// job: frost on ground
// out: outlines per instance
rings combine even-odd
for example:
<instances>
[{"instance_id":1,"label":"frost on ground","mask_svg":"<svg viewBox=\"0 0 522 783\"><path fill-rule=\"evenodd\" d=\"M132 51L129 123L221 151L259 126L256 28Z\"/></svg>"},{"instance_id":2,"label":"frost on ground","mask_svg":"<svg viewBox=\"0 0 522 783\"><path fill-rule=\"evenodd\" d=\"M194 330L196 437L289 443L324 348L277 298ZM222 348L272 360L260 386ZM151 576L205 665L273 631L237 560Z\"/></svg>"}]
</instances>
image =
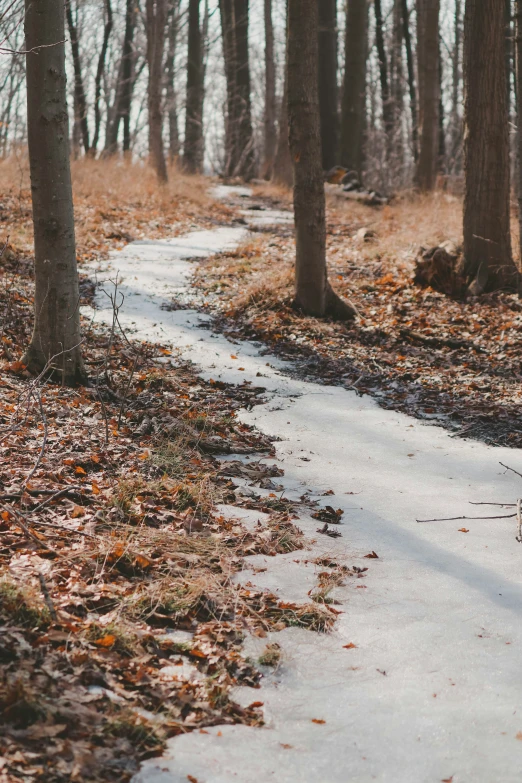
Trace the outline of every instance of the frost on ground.
<instances>
[{"instance_id":1,"label":"frost on ground","mask_svg":"<svg viewBox=\"0 0 522 783\"><path fill-rule=\"evenodd\" d=\"M255 556L241 578L257 586L275 588L283 598L309 600L308 593L317 581L317 557L356 569L371 565L365 579L348 579L332 593L341 611L334 633L313 636L292 627L272 636L282 650L280 664L266 676L261 689L235 694L242 703L263 702L267 727L221 726L173 739L166 757L146 762L134 783L171 783L197 779L198 783L336 782L363 781L482 783L519 781L522 762L522 690L519 665L522 642L522 596L521 555L513 520L417 523L416 518L451 517L476 513L468 501L513 502L520 493L520 479L499 466L499 461L522 469L520 450L487 447L481 443L452 439L447 432L378 407L371 399L357 397L355 392L296 380L284 374L284 365L249 343L232 343L212 333L202 316L191 310L164 311L160 306L183 290L191 269L188 259L220 251L244 238L243 228L197 232L179 240L131 245L111 257L105 276L121 278L120 290L125 296L119 319L140 338L172 343L198 364L204 377L235 383L247 381L266 387L266 403L242 414L243 420L280 439L275 448L285 476L276 480L291 494L318 496L332 489L328 503L344 511L338 539L315 533L323 524L306 517L299 524L316 541L310 550L276 558ZM268 639L251 639L251 656L260 656ZM112 318L112 311L102 309L97 317Z\"/></svg>"}]
</instances>

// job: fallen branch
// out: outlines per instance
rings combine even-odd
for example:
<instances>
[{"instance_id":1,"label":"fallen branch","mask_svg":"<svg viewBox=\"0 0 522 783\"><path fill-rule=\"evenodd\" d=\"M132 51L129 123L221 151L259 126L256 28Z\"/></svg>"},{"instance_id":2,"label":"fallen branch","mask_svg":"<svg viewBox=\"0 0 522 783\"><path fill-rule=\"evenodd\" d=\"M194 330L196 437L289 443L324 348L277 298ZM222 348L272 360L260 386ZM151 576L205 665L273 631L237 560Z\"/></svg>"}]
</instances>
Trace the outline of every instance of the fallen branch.
<instances>
[{"instance_id":1,"label":"fallen branch","mask_svg":"<svg viewBox=\"0 0 522 783\"><path fill-rule=\"evenodd\" d=\"M415 521L418 523L422 523L442 521L450 521L473 520L482 520L505 519L512 518L516 517L516 514L508 514L510 515L491 516L485 517L481 517L459 516L451 518L418 519Z\"/></svg>"},{"instance_id":2,"label":"fallen branch","mask_svg":"<svg viewBox=\"0 0 522 783\"><path fill-rule=\"evenodd\" d=\"M510 471L515 473L517 475L522 478L522 473L521 473L510 467L501 462L499 462L500 465Z\"/></svg>"}]
</instances>

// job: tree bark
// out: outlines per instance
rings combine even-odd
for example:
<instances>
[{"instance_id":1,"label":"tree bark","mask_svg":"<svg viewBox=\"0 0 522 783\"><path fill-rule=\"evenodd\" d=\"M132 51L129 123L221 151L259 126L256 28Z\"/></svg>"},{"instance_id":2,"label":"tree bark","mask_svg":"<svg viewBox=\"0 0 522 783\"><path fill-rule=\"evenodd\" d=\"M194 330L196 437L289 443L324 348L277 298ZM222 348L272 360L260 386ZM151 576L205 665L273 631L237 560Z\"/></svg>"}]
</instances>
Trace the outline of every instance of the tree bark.
<instances>
[{"instance_id":1,"label":"tree bark","mask_svg":"<svg viewBox=\"0 0 522 783\"><path fill-rule=\"evenodd\" d=\"M248 33L249 25L249 0L234 0L235 8L235 28L237 68L236 77L238 121L238 163L235 175L240 176L248 182L255 174L255 155L251 113L251 94Z\"/></svg>"},{"instance_id":2,"label":"tree bark","mask_svg":"<svg viewBox=\"0 0 522 783\"><path fill-rule=\"evenodd\" d=\"M105 153L110 155L115 153L117 149L119 130L122 120L124 127L124 139L123 148L126 153L130 148L130 115L134 82L133 77L135 55L134 50L134 37L137 13L135 0L126 0L125 27L123 44L118 76L114 103L107 129L105 148Z\"/></svg>"},{"instance_id":3,"label":"tree bark","mask_svg":"<svg viewBox=\"0 0 522 783\"><path fill-rule=\"evenodd\" d=\"M391 137L392 150L395 162L401 167L403 162L402 124L403 106L403 59L402 54L403 36L402 13L402 0L393 0L393 17L390 62L390 93L392 120L392 132Z\"/></svg>"},{"instance_id":4,"label":"tree bark","mask_svg":"<svg viewBox=\"0 0 522 783\"><path fill-rule=\"evenodd\" d=\"M366 90L368 43L368 0L348 0L345 43L345 68L342 104L340 150L340 163L350 170L354 170L361 179L364 165L364 141L366 125Z\"/></svg>"},{"instance_id":5,"label":"tree bark","mask_svg":"<svg viewBox=\"0 0 522 783\"><path fill-rule=\"evenodd\" d=\"M505 57L505 35L504 0L466 0L464 38L465 144L465 188L463 229L464 237L462 272L469 281L469 290L473 295L504 288L518 289L519 275L512 258L510 230L510 173L508 115Z\"/></svg>"},{"instance_id":6,"label":"tree bark","mask_svg":"<svg viewBox=\"0 0 522 783\"><path fill-rule=\"evenodd\" d=\"M66 93L64 10L63 0L25 0L25 23L28 138L33 213L35 256L35 319L33 335L23 361L31 372L37 373L46 368L52 369L65 385L86 381L80 347L79 287L76 260L73 205L69 155L68 120Z\"/></svg>"},{"instance_id":7,"label":"tree bark","mask_svg":"<svg viewBox=\"0 0 522 783\"><path fill-rule=\"evenodd\" d=\"M289 140L288 109L288 0L286 0L286 39L287 43L285 55L285 65L283 91L283 95L280 110L278 134L278 138L272 180L276 184L282 185L289 188L293 186L293 165L290 153Z\"/></svg>"},{"instance_id":8,"label":"tree bark","mask_svg":"<svg viewBox=\"0 0 522 783\"><path fill-rule=\"evenodd\" d=\"M391 148L391 141L393 130L393 111L391 103L387 60L384 39L384 24L382 11L381 0L374 0L374 6L376 26L375 34L376 38L376 44L379 62L379 67L381 87L382 103L383 121L387 144L387 151L389 155Z\"/></svg>"},{"instance_id":9,"label":"tree bark","mask_svg":"<svg viewBox=\"0 0 522 783\"><path fill-rule=\"evenodd\" d=\"M288 108L290 149L294 166L294 205L296 248L295 306L308 315L320 316L329 315L344 319L353 318L356 312L335 294L328 283L326 265L326 250L325 198L321 152L320 125L318 91L318 15L317 0L288 0Z\"/></svg>"},{"instance_id":10,"label":"tree bark","mask_svg":"<svg viewBox=\"0 0 522 783\"><path fill-rule=\"evenodd\" d=\"M454 44L452 56L452 94L451 117L451 139L450 164L453 171L458 173L461 165L460 158L461 158L460 151L462 140L462 122L459 112L460 102L459 97L460 93L461 73L460 57L461 51L461 39L462 9L461 0L455 0L454 31Z\"/></svg>"},{"instance_id":11,"label":"tree bark","mask_svg":"<svg viewBox=\"0 0 522 783\"><path fill-rule=\"evenodd\" d=\"M74 87L78 112L78 116L85 154L89 153L90 148L86 99L82 73L79 46L78 32L74 23L71 6L71 0L66 0L65 7L73 59L74 75Z\"/></svg>"},{"instance_id":12,"label":"tree bark","mask_svg":"<svg viewBox=\"0 0 522 783\"><path fill-rule=\"evenodd\" d=\"M317 0L319 21L318 34L319 67L318 71L320 120L322 159L323 170L327 171L338 163L338 127L339 121L338 112L337 59L337 0Z\"/></svg>"},{"instance_id":13,"label":"tree bark","mask_svg":"<svg viewBox=\"0 0 522 783\"><path fill-rule=\"evenodd\" d=\"M522 259L522 0L515 0L515 55L516 63L515 67L516 85L517 136L517 144L518 204L519 238L519 258Z\"/></svg>"},{"instance_id":14,"label":"tree bark","mask_svg":"<svg viewBox=\"0 0 522 783\"><path fill-rule=\"evenodd\" d=\"M200 0L189 0L189 20L187 66L187 84L185 130L185 136L183 166L186 171L193 174L201 171L203 166L203 57L202 38L200 24Z\"/></svg>"},{"instance_id":15,"label":"tree bark","mask_svg":"<svg viewBox=\"0 0 522 783\"><path fill-rule=\"evenodd\" d=\"M274 50L274 35L272 15L272 0L264 0L265 47L265 95L264 118L264 153L263 178L269 180L272 175L277 142L276 123L276 80Z\"/></svg>"},{"instance_id":16,"label":"tree bark","mask_svg":"<svg viewBox=\"0 0 522 783\"><path fill-rule=\"evenodd\" d=\"M418 122L417 99L414 70L414 61L412 47L411 35L409 23L409 14L407 0L401 0L402 6L402 11L403 31L406 56L408 79L408 85L410 101L410 107L412 127L412 144L414 161L418 162Z\"/></svg>"},{"instance_id":17,"label":"tree bark","mask_svg":"<svg viewBox=\"0 0 522 783\"><path fill-rule=\"evenodd\" d=\"M94 102L95 128L91 151L94 155L96 153L100 132L101 118L100 107L101 85L102 79L105 69L105 64L109 41L113 25L112 9L110 0L105 0L106 15L106 20L102 45L99 56L95 81L95 97Z\"/></svg>"},{"instance_id":18,"label":"tree bark","mask_svg":"<svg viewBox=\"0 0 522 783\"><path fill-rule=\"evenodd\" d=\"M168 117L169 137L169 159L171 163L179 157L180 151L180 145L178 125L177 104L177 99L175 87L176 56L178 32L179 20L179 4L180 0L174 0L170 10L170 18L168 32L168 40L166 62L165 68L166 74L166 108Z\"/></svg>"},{"instance_id":19,"label":"tree bark","mask_svg":"<svg viewBox=\"0 0 522 783\"><path fill-rule=\"evenodd\" d=\"M150 159L160 183L166 183L168 178L162 133L163 121L162 103L163 61L167 15L167 0L146 0L147 61L149 70L147 102L148 106L149 148Z\"/></svg>"},{"instance_id":20,"label":"tree bark","mask_svg":"<svg viewBox=\"0 0 522 783\"><path fill-rule=\"evenodd\" d=\"M237 94L236 75L237 75L235 29L234 0L219 0L221 21L227 95L227 107L225 123L225 159L224 172L226 176L232 176L237 166L238 135L237 120L238 113L236 108Z\"/></svg>"},{"instance_id":21,"label":"tree bark","mask_svg":"<svg viewBox=\"0 0 522 783\"><path fill-rule=\"evenodd\" d=\"M417 30L418 38L417 45L419 105L419 154L415 175L415 183L419 190L426 192L434 189L436 182L439 135L439 83L440 76L439 53L439 16L440 0L417 0Z\"/></svg>"}]
</instances>

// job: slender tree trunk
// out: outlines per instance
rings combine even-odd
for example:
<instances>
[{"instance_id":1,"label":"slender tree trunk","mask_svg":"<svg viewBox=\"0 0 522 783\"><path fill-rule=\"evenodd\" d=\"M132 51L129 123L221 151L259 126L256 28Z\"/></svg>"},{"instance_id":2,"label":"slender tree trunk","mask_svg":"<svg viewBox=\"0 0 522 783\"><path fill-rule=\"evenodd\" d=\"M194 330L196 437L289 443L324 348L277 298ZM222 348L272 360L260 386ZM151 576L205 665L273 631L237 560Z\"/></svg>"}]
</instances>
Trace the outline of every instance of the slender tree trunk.
<instances>
[{"instance_id":1,"label":"slender tree trunk","mask_svg":"<svg viewBox=\"0 0 522 783\"><path fill-rule=\"evenodd\" d=\"M417 50L419 89L419 154L415 175L415 184L422 191L432 191L436 183L439 131L439 80L440 76L439 55L439 14L440 0L417 0Z\"/></svg>"},{"instance_id":2,"label":"slender tree trunk","mask_svg":"<svg viewBox=\"0 0 522 783\"><path fill-rule=\"evenodd\" d=\"M105 154L112 154L116 153L120 125L123 120L124 125L124 151L128 151L130 144L130 116L132 97L134 62L135 58L134 49L134 36L136 25L136 0L126 0L125 27L122 54L119 69L114 103L106 135ZM126 139L129 146L125 144Z\"/></svg>"},{"instance_id":3,"label":"slender tree trunk","mask_svg":"<svg viewBox=\"0 0 522 783\"><path fill-rule=\"evenodd\" d=\"M237 166L238 134L237 120L238 114L236 106L237 102L237 89L236 80L237 74L235 28L235 17L234 0L219 0L222 32L224 61L227 92L227 106L225 130L225 161L224 172L226 176L233 176Z\"/></svg>"},{"instance_id":4,"label":"slender tree trunk","mask_svg":"<svg viewBox=\"0 0 522 783\"><path fill-rule=\"evenodd\" d=\"M403 61L402 54L403 36L402 13L402 0L393 0L393 18L390 63L390 94L392 118L392 152L395 163L402 168L403 158L402 129L403 101Z\"/></svg>"},{"instance_id":5,"label":"slender tree trunk","mask_svg":"<svg viewBox=\"0 0 522 783\"><path fill-rule=\"evenodd\" d=\"M366 89L368 46L368 0L348 0L345 42L345 68L342 104L340 152L340 164L356 172L361 179L364 165L364 141L366 125Z\"/></svg>"},{"instance_id":6,"label":"slender tree trunk","mask_svg":"<svg viewBox=\"0 0 522 783\"><path fill-rule=\"evenodd\" d=\"M235 29L237 68L236 77L238 121L238 164L235 174L241 176L247 181L255 175L255 155L251 113L251 92L249 58L249 41L248 37L249 21L249 0L234 0L235 6Z\"/></svg>"},{"instance_id":7,"label":"slender tree trunk","mask_svg":"<svg viewBox=\"0 0 522 783\"><path fill-rule=\"evenodd\" d=\"M168 117L169 135L169 158L170 162L176 161L180 153L180 145L178 125L177 106L177 99L175 87L175 76L176 68L175 64L176 56L179 19L179 0L175 0L170 10L170 18L168 34L168 44L165 71L166 69L166 108Z\"/></svg>"},{"instance_id":8,"label":"slender tree trunk","mask_svg":"<svg viewBox=\"0 0 522 783\"><path fill-rule=\"evenodd\" d=\"M286 39L287 43L285 55L285 65L283 91L283 95L280 110L277 147L272 178L273 183L288 187L292 187L294 182L293 173L293 165L290 153L289 140L288 111L288 4L288 0L286 0Z\"/></svg>"},{"instance_id":9,"label":"slender tree trunk","mask_svg":"<svg viewBox=\"0 0 522 783\"><path fill-rule=\"evenodd\" d=\"M454 44L452 58L452 94L451 117L451 140L450 163L451 167L454 172L458 172L460 168L460 151L462 139L462 123L459 111L460 102L459 97L460 93L461 71L460 57L461 51L461 37L462 9L461 0L455 0L454 33Z\"/></svg>"},{"instance_id":10,"label":"slender tree trunk","mask_svg":"<svg viewBox=\"0 0 522 783\"><path fill-rule=\"evenodd\" d=\"M322 157L322 164L325 171L330 169L338 163L338 127L339 123L338 110L337 64L337 0L317 0L318 4L319 28L318 36L319 58L319 99Z\"/></svg>"},{"instance_id":11,"label":"slender tree trunk","mask_svg":"<svg viewBox=\"0 0 522 783\"><path fill-rule=\"evenodd\" d=\"M410 27L409 22L409 13L407 0L401 0L402 6L403 31L407 65L409 95L410 99L410 107L412 126L412 142L414 161L418 162L418 122L417 99L415 83L414 64Z\"/></svg>"},{"instance_id":12,"label":"slender tree trunk","mask_svg":"<svg viewBox=\"0 0 522 783\"><path fill-rule=\"evenodd\" d=\"M516 65L515 69L516 79L517 139L517 145L518 201L519 241L519 258L522 259L522 0L515 0L515 28L516 32L515 43L515 51Z\"/></svg>"},{"instance_id":13,"label":"slender tree trunk","mask_svg":"<svg viewBox=\"0 0 522 783\"><path fill-rule=\"evenodd\" d=\"M71 0L66 0L65 7L73 59L74 75L74 86L77 105L82 138L85 154L88 154L90 149L86 99L83 81L79 48L78 32L74 23L71 5Z\"/></svg>"},{"instance_id":14,"label":"slender tree trunk","mask_svg":"<svg viewBox=\"0 0 522 783\"><path fill-rule=\"evenodd\" d=\"M465 175L463 272L470 282L469 291L474 295L503 288L518 289L519 275L512 259L510 229L510 173L508 117L505 54L504 0L466 0L464 35L465 145Z\"/></svg>"},{"instance_id":15,"label":"slender tree trunk","mask_svg":"<svg viewBox=\"0 0 522 783\"><path fill-rule=\"evenodd\" d=\"M296 272L295 305L307 314L317 316L331 315L341 318L353 318L356 312L334 294L327 280L325 242L326 238L324 182L321 161L321 148L318 91L318 15L317 0L288 0L288 107L290 148L294 166L294 203L296 246Z\"/></svg>"},{"instance_id":16,"label":"slender tree trunk","mask_svg":"<svg viewBox=\"0 0 522 783\"><path fill-rule=\"evenodd\" d=\"M162 135L163 118L162 107L162 80L163 57L167 16L167 0L146 0L147 61L149 70L148 87L148 102L149 150L151 162L155 170L160 183L168 182L168 177Z\"/></svg>"},{"instance_id":17,"label":"slender tree trunk","mask_svg":"<svg viewBox=\"0 0 522 783\"><path fill-rule=\"evenodd\" d=\"M277 142L276 123L276 81L274 51L274 34L272 16L272 0L264 0L265 46L265 95L264 118L264 154L263 177L268 180L272 177Z\"/></svg>"},{"instance_id":18,"label":"slender tree trunk","mask_svg":"<svg viewBox=\"0 0 522 783\"><path fill-rule=\"evenodd\" d=\"M66 94L64 11L63 0L25 0L25 21L28 138L33 212L35 256L35 323L31 341L23 360L31 372L38 373L50 365L65 384L72 384L85 381L86 377L82 361L80 346L79 290L75 245L72 191L70 172Z\"/></svg>"},{"instance_id":19,"label":"slender tree trunk","mask_svg":"<svg viewBox=\"0 0 522 783\"><path fill-rule=\"evenodd\" d=\"M387 152L389 153L391 149L391 140L393 132L393 110L391 102L388 73L388 69L384 38L384 24L382 11L381 0L374 0L374 6L376 26L375 34L376 36L376 44L379 62L379 67L381 87L383 119L387 145Z\"/></svg>"},{"instance_id":20,"label":"slender tree trunk","mask_svg":"<svg viewBox=\"0 0 522 783\"><path fill-rule=\"evenodd\" d=\"M95 128L91 151L94 155L96 153L100 132L101 118L100 107L101 85L102 79L105 69L105 64L109 41L113 25L112 9L110 0L105 0L106 15L106 20L102 45L99 56L95 81L95 97L94 102Z\"/></svg>"},{"instance_id":21,"label":"slender tree trunk","mask_svg":"<svg viewBox=\"0 0 522 783\"><path fill-rule=\"evenodd\" d=\"M200 26L200 0L189 0L189 21L187 67L187 87L185 133L183 165L186 171L190 173L197 173L202 170L203 162L203 118L202 114L203 104L203 55L202 38Z\"/></svg>"},{"instance_id":22,"label":"slender tree trunk","mask_svg":"<svg viewBox=\"0 0 522 783\"><path fill-rule=\"evenodd\" d=\"M446 139L445 132L443 90L443 64L440 46L440 34L439 37L439 56L438 60L439 64L439 72L438 76L439 80L439 96L438 119L439 124L438 137L438 152L437 171L443 174L446 170Z\"/></svg>"}]
</instances>

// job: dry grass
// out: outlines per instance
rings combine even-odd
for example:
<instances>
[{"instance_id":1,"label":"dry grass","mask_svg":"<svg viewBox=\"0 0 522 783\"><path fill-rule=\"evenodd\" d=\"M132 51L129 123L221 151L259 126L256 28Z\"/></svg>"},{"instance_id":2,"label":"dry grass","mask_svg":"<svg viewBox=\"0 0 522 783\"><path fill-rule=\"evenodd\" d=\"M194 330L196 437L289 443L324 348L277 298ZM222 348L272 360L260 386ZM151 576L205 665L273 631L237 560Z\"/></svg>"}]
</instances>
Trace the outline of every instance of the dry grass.
<instances>
[{"instance_id":1,"label":"dry grass","mask_svg":"<svg viewBox=\"0 0 522 783\"><path fill-rule=\"evenodd\" d=\"M171 166L169 184L159 187L154 172L144 163L129 163L118 159L100 160L81 159L72 162L73 195L75 204L76 235L79 260L104 253L111 247L132 239L176 236L189 230L196 223L200 226L212 225L217 221L229 219L230 211L225 205L215 202L208 193L211 182L208 178L188 175ZM4 224L4 234L9 236L11 244L26 254L31 254L33 241L30 186L28 160L24 151L0 160L0 201L7 203L10 220Z\"/></svg>"}]
</instances>

